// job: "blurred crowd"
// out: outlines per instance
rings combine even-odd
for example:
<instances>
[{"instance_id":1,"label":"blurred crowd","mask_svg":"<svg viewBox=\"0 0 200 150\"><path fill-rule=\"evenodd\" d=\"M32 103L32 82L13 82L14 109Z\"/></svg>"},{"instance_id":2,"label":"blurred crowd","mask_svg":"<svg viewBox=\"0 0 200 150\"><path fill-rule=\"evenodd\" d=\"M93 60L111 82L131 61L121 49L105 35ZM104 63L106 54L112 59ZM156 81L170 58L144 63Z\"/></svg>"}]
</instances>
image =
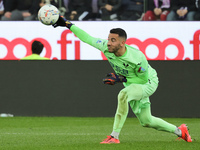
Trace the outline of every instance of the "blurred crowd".
<instances>
[{"instance_id":1,"label":"blurred crowd","mask_svg":"<svg viewBox=\"0 0 200 150\"><path fill-rule=\"evenodd\" d=\"M200 0L0 0L0 19L3 21L24 20L27 21L37 20L37 13L40 8L41 7L46 4L51 4L55 6L59 9L61 15L65 16L67 19L79 21L92 20L114 21L118 20L127 21L154 21L158 20L163 21L177 21L181 20L190 21L200 21Z\"/></svg>"}]
</instances>

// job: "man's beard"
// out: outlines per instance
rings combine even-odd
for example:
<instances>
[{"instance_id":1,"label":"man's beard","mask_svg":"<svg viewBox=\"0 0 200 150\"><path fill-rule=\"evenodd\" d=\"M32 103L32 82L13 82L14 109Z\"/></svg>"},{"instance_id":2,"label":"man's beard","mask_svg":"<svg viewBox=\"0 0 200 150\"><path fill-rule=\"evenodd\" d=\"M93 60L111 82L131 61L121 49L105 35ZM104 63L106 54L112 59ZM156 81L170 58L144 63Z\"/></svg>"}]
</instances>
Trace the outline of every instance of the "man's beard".
<instances>
[{"instance_id":1,"label":"man's beard","mask_svg":"<svg viewBox=\"0 0 200 150\"><path fill-rule=\"evenodd\" d=\"M118 52L118 50L122 47L119 45L115 47L114 47L110 53L114 53Z\"/></svg>"}]
</instances>

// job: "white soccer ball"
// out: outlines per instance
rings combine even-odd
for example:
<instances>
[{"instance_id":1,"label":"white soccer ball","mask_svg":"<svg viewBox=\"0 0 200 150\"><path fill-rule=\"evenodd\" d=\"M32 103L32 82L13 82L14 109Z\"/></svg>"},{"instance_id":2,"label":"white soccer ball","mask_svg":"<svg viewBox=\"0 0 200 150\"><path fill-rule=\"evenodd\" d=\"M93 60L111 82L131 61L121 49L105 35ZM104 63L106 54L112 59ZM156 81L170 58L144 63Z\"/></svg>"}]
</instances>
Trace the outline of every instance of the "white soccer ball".
<instances>
[{"instance_id":1,"label":"white soccer ball","mask_svg":"<svg viewBox=\"0 0 200 150\"><path fill-rule=\"evenodd\" d=\"M54 6L50 4L45 4L47 5L42 6L38 12L38 16L39 22L40 20L43 24L47 25L51 25L56 23L59 17L59 10Z\"/></svg>"}]
</instances>

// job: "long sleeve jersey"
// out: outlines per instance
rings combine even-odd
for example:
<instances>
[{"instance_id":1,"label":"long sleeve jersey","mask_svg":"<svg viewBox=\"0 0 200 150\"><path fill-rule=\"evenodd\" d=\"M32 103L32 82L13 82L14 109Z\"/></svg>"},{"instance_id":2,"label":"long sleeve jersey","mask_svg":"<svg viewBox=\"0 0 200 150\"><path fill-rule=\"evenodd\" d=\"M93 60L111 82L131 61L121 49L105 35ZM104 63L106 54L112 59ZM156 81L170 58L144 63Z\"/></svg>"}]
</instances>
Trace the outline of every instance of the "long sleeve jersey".
<instances>
[{"instance_id":1,"label":"long sleeve jersey","mask_svg":"<svg viewBox=\"0 0 200 150\"><path fill-rule=\"evenodd\" d=\"M126 47L126 51L124 55L119 57L120 56L115 56L115 54L114 53L110 53L108 50L107 44L108 40L104 39L98 38L93 37L81 29L74 25L72 25L70 29L80 40L94 47L103 52L111 66L114 70L116 74L125 76L127 78L127 82L123 83L125 87L133 83L139 84L143 84L148 83L150 79L156 77L157 79L157 74L155 70L149 65L147 60L145 56L141 51L126 44L125 47Z\"/></svg>"}]
</instances>

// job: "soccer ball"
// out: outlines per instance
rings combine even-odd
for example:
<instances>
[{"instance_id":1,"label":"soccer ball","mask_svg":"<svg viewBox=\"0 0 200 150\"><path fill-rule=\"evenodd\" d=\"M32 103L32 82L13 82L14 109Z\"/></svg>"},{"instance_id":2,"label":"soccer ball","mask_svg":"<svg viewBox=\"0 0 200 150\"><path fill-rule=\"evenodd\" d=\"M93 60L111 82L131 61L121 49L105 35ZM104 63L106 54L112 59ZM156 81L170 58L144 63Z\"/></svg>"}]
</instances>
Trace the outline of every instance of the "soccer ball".
<instances>
[{"instance_id":1,"label":"soccer ball","mask_svg":"<svg viewBox=\"0 0 200 150\"><path fill-rule=\"evenodd\" d=\"M51 25L56 23L59 17L59 13L58 9L54 6L50 4L45 4L47 5L42 6L38 12L38 17L39 21L46 25Z\"/></svg>"}]
</instances>

